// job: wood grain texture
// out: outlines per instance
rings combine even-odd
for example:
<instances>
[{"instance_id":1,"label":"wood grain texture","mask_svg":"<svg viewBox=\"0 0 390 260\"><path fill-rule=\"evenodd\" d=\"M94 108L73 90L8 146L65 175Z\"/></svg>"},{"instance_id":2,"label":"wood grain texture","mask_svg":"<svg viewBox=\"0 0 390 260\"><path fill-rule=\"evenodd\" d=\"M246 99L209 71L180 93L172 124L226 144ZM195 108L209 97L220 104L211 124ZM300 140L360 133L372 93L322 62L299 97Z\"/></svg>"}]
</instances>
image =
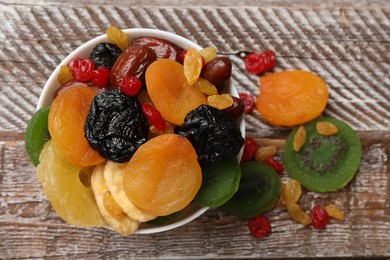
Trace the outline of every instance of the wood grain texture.
<instances>
[{"instance_id":1,"label":"wood grain texture","mask_svg":"<svg viewBox=\"0 0 390 260\"><path fill-rule=\"evenodd\" d=\"M43 1L0 1L0 238L0 258L68 258L103 259L122 258L144 259L257 258L370 257L390 257L390 76L390 5L388 1L311 1L298 1L292 6L285 1L266 1L261 6L253 0L240 3L219 1L207 6L207 1L151 1L147 7L136 1L134 6L120 1L87 1ZM34 110L43 85L55 67L66 55L86 41L103 33L106 27L111 23L123 28L139 27L156 28L177 33L204 46L213 45L223 54L229 56L234 64L232 82L238 90L258 95L258 77L245 72L242 60L236 53L242 51L273 49L278 53L277 71L296 69L310 70L324 78L329 86L331 97L325 114L343 119L351 124L363 140L364 153L362 163L356 178L347 187L336 193L319 194L306 191L300 205L308 212L313 205L333 202L346 210L346 221L332 221L326 230L319 231L304 227L292 221L281 204L267 214L272 222L273 234L265 239L257 240L249 236L245 221L231 217L218 210L211 210L192 223L172 231L150 235L134 235L126 239L106 229L82 229L70 226L58 218L44 197L33 167L24 151L23 135L26 124ZM270 126L256 111L246 117L248 135L256 138L260 145L272 143L282 149L285 137L291 129ZM283 182L288 175L282 175Z\"/></svg>"}]
</instances>

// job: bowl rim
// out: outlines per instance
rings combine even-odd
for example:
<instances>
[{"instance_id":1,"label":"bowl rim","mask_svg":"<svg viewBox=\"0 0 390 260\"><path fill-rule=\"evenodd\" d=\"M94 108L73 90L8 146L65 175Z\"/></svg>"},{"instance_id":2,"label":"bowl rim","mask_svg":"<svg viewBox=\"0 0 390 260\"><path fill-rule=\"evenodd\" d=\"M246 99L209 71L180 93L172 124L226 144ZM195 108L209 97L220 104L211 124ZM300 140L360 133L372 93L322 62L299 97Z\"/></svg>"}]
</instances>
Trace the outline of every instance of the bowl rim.
<instances>
[{"instance_id":1,"label":"bowl rim","mask_svg":"<svg viewBox=\"0 0 390 260\"><path fill-rule=\"evenodd\" d=\"M104 42L109 42L106 34L102 34L88 41L81 45L65 57L56 67L46 82L39 97L36 109L50 105L53 99L54 93L60 86L57 80L57 76L61 66L69 63L74 57L88 57L93 48L99 43ZM174 33L162 30L149 28L130 28L121 30L129 36L129 40L138 36L148 36L160 38L170 41L185 49L194 48L199 51L204 48L190 40ZM133 233L138 234L146 234L159 233L180 227L192 221L206 212L210 208L196 205L198 209L193 212L184 212L185 217L174 222L159 226L154 226L142 223L139 229ZM244 114L237 121L243 137L245 138L245 125ZM234 96L238 97L238 92L232 85L230 81L226 92L227 92ZM243 147L237 156L239 161L243 152ZM194 207L193 202L189 204ZM185 211L188 206L182 211Z\"/></svg>"}]
</instances>

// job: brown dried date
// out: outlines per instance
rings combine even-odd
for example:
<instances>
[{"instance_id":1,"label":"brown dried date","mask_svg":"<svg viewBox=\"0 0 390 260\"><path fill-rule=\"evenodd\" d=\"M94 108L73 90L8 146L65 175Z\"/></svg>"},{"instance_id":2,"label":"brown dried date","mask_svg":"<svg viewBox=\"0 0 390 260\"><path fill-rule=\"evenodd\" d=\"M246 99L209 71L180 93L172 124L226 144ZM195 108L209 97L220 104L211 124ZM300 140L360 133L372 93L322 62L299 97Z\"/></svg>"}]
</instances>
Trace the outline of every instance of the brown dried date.
<instances>
[{"instance_id":1,"label":"brown dried date","mask_svg":"<svg viewBox=\"0 0 390 260\"><path fill-rule=\"evenodd\" d=\"M156 60L156 56L155 52L151 49L147 47L139 46L131 46L125 50L118 58L115 63L110 73L110 82L113 87L116 88L118 87L117 80L123 77L128 76L135 76L139 78L143 83L145 80L145 73L146 69L150 64Z\"/></svg>"},{"instance_id":2,"label":"brown dried date","mask_svg":"<svg viewBox=\"0 0 390 260\"><path fill-rule=\"evenodd\" d=\"M180 55L183 50L184 49L171 42L167 40L154 37L142 36L138 37L136 37L132 39L131 44L148 47L149 48L153 50L156 54L158 59L168 59L175 60L179 62L181 61L180 56Z\"/></svg>"},{"instance_id":3,"label":"brown dried date","mask_svg":"<svg viewBox=\"0 0 390 260\"><path fill-rule=\"evenodd\" d=\"M240 98L236 97L233 96L233 104L232 106L222 110L224 112L229 115L229 116L235 120L236 120L244 113L244 109L245 107L244 103Z\"/></svg>"},{"instance_id":4,"label":"brown dried date","mask_svg":"<svg viewBox=\"0 0 390 260\"><path fill-rule=\"evenodd\" d=\"M218 92L221 92L223 89L228 83L230 79L231 75L232 68L232 64L229 58L225 57L217 57L210 61L211 62L206 63L202 70L201 77L208 80L211 83L218 89Z\"/></svg>"}]
</instances>

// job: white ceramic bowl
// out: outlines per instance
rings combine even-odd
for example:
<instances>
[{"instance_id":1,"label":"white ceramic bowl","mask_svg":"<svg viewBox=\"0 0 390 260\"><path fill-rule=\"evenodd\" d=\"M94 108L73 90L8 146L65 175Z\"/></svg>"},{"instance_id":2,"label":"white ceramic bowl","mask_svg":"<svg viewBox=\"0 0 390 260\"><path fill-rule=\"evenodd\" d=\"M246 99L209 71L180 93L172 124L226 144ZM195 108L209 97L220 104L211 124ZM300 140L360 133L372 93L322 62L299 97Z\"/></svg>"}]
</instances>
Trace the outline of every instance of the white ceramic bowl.
<instances>
[{"instance_id":1,"label":"white ceramic bowl","mask_svg":"<svg viewBox=\"0 0 390 260\"><path fill-rule=\"evenodd\" d=\"M95 46L99 43L104 42L109 42L105 34L93 39L80 46L66 57L56 68L44 86L37 105L37 109L41 108L41 107L50 105L53 99L53 95L59 87L59 84L57 80L57 76L61 66L69 63L73 58L78 57L87 58ZM176 228L190 222L208 210L209 208L201 207L194 203L192 203L184 209L176 219L174 222L159 226L154 226L146 224L142 224L136 232L138 234L143 234L158 233ZM122 30L129 36L129 42L133 38L139 36L152 36L168 40L185 49L194 48L198 50L202 50L202 47L195 43L187 39L172 33L155 29L135 28ZM245 124L242 116L238 121L243 137L245 137ZM233 96L239 96L235 88L229 84L228 88L225 90ZM242 148L237 157L238 161L241 158L243 149Z\"/></svg>"}]
</instances>

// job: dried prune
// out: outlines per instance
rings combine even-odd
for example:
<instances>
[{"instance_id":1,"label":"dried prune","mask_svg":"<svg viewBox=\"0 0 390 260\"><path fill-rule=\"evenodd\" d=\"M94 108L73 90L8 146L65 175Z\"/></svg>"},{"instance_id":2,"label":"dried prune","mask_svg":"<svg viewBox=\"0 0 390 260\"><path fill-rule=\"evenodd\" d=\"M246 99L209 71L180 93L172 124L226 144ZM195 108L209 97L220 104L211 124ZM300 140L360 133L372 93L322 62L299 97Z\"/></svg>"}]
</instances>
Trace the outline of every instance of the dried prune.
<instances>
[{"instance_id":1,"label":"dried prune","mask_svg":"<svg viewBox=\"0 0 390 260\"><path fill-rule=\"evenodd\" d=\"M236 156L240 150L244 143L244 139L238 126L234 120L222 111L207 105L202 105L187 114L183 124L178 129L177 133L187 138L188 138L194 147L198 155L198 160L202 166L218 161Z\"/></svg>"},{"instance_id":2,"label":"dried prune","mask_svg":"<svg viewBox=\"0 0 390 260\"><path fill-rule=\"evenodd\" d=\"M184 49L167 40L154 37L144 36L139 36L141 37L137 37L133 38L131 44L148 47L152 49L156 54L158 59L168 59L175 60L179 62L181 61L180 55Z\"/></svg>"},{"instance_id":3,"label":"dried prune","mask_svg":"<svg viewBox=\"0 0 390 260\"><path fill-rule=\"evenodd\" d=\"M89 58L94 62L96 68L105 67L109 68L110 69L112 68L115 62L122 52L122 51L117 45L110 43L98 43L94 48L91 53Z\"/></svg>"},{"instance_id":4,"label":"dried prune","mask_svg":"<svg viewBox=\"0 0 390 260\"><path fill-rule=\"evenodd\" d=\"M126 95L119 90L108 90L96 95L91 105L85 125L85 135L91 147L99 153L102 157L117 162L125 162L129 160L141 144L146 143L149 126L146 116L143 114L141 106L136 98Z\"/></svg>"},{"instance_id":5,"label":"dried prune","mask_svg":"<svg viewBox=\"0 0 390 260\"><path fill-rule=\"evenodd\" d=\"M119 56L111 70L110 77L110 82L114 87L118 87L117 81L121 78L128 76L135 76L145 83L145 73L147 68L150 64L156 60L156 56L155 52L151 49L147 47L137 46L135 45L128 48Z\"/></svg>"}]
</instances>

